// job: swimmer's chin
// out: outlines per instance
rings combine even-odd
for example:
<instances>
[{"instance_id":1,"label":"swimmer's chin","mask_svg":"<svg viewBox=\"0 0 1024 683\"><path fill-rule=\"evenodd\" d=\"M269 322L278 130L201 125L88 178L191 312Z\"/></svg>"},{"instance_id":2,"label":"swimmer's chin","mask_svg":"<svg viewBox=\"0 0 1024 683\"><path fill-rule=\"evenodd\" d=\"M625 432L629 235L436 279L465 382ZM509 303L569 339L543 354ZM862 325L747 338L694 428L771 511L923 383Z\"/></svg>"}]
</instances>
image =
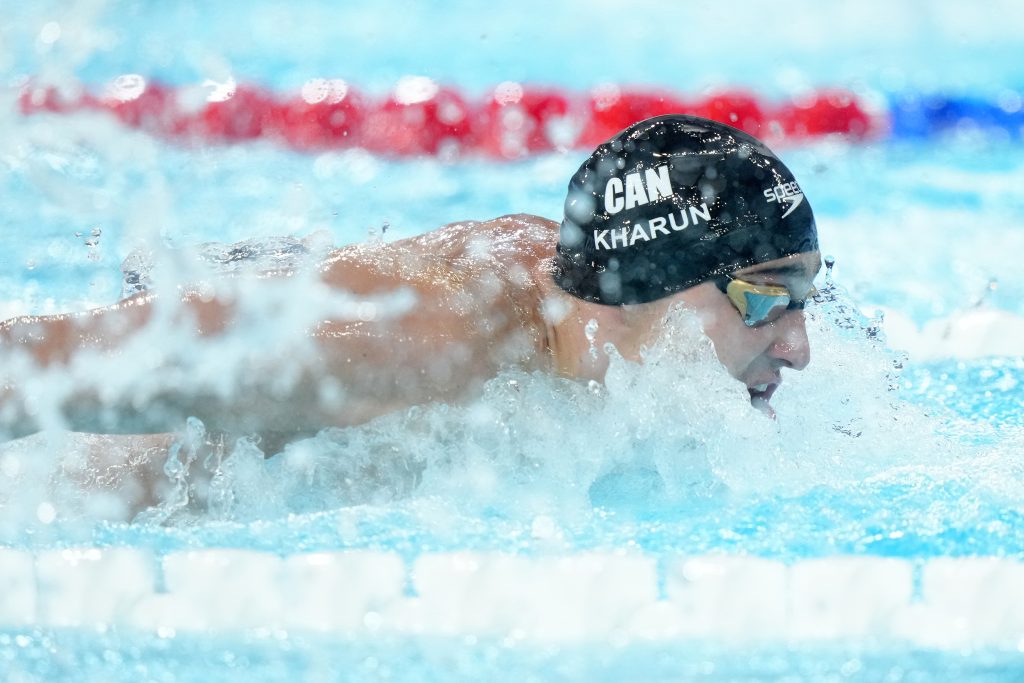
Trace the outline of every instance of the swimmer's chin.
<instances>
[{"instance_id":1,"label":"swimmer's chin","mask_svg":"<svg viewBox=\"0 0 1024 683\"><path fill-rule=\"evenodd\" d=\"M770 383L765 386L748 387L748 391L751 405L772 419L776 419L776 412L770 404L770 399L779 386L779 383Z\"/></svg>"}]
</instances>

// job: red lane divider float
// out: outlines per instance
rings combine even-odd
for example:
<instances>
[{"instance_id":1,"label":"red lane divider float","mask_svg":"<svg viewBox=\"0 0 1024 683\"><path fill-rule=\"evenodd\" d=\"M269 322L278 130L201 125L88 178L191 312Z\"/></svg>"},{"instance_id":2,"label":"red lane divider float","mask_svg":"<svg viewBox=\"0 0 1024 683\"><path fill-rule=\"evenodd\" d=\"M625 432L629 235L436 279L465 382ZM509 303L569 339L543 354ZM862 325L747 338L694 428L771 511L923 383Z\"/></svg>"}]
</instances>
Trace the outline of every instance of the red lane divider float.
<instances>
[{"instance_id":1,"label":"red lane divider float","mask_svg":"<svg viewBox=\"0 0 1024 683\"><path fill-rule=\"evenodd\" d=\"M256 86L208 82L202 86L175 88L127 74L113 81L102 94L61 92L49 87L24 86L20 101L22 113L66 113L85 110L108 111L126 125L186 143L226 143L267 138L298 150L313 151L359 147L385 156L434 155L450 158L470 152L508 160L560 149L594 147L636 121L660 114L686 112L721 121L773 142L837 135L858 140L883 134L887 124L882 117L871 114L852 92L837 90L816 91L789 102L766 103L750 93L736 90L687 100L670 91L606 85L584 94L510 82L500 84L483 100L474 100L424 77L403 77L387 98L370 98L339 79L314 79L296 93L282 96Z\"/></svg>"}]
</instances>

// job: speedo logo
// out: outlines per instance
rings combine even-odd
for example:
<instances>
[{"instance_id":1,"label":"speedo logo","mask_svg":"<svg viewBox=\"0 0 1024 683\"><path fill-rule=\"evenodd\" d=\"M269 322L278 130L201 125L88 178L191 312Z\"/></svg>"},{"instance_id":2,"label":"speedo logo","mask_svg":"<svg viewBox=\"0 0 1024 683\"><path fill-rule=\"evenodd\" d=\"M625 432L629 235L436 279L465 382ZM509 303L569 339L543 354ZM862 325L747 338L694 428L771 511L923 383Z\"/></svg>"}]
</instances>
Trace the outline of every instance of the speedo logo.
<instances>
[{"instance_id":1,"label":"speedo logo","mask_svg":"<svg viewBox=\"0 0 1024 683\"><path fill-rule=\"evenodd\" d=\"M796 182L783 183L764 190L763 193L768 202L790 203L790 205L781 218L785 218L797 208L801 204L804 199L804 195Z\"/></svg>"}]
</instances>

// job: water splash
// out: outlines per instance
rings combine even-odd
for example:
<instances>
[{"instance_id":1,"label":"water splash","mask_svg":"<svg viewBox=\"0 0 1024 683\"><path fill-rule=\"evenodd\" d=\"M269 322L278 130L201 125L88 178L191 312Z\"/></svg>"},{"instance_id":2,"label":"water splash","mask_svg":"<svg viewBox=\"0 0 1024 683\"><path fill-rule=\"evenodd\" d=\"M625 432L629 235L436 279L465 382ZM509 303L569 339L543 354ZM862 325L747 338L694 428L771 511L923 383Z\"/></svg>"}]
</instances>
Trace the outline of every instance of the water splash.
<instances>
[{"instance_id":1,"label":"water splash","mask_svg":"<svg viewBox=\"0 0 1024 683\"><path fill-rule=\"evenodd\" d=\"M942 433L941 426L950 424L948 415L933 415L900 399L898 388L899 359L861 325L856 336L833 326L834 317L851 315L850 303L836 290L833 300L812 314L808 326L818 360L804 373L790 373L776 398L779 420L769 420L751 406L745 388L726 373L693 313L680 308L671 312L664 336L644 354L643 363L630 363L610 347L607 379L597 392L593 386L542 374L509 370L488 383L481 398L468 406L430 405L387 416L360 427L330 430L288 447L284 453L243 474L232 471L232 503L218 513L248 519L360 504L419 499L444 500L470 514L498 514L518 519L545 514L562 521L589 514L594 504L675 507L724 496L798 495L820 486L840 488L911 466L956 470L957 463L978 455L967 438Z\"/></svg>"},{"instance_id":2,"label":"water splash","mask_svg":"<svg viewBox=\"0 0 1024 683\"><path fill-rule=\"evenodd\" d=\"M165 449L161 503L135 520L142 525L192 523L198 520L254 521L361 506L405 506L452 510L466 518L499 516L529 524L543 516L567 527L594 514L594 508L663 511L779 496L800 496L817 489L852 490L866 482L898 482L951 478L967 487L997 490L1010 499L1024 491L1024 474L1009 465L1007 457L1024 439L1010 428L996 435L983 424L961 421L933 406L926 409L901 397L903 357L891 351L841 287L828 277L816 302L806 310L814 360L805 372L790 372L773 399L779 418L771 421L751 406L745 387L727 374L691 310L672 308L660 339L642 352L642 363L627 361L610 344L596 352L608 355L608 370L603 385L508 369L486 384L479 399L464 405L431 404L388 415L358 427L326 430L267 459L257 440L245 437L231 444L210 438L199 420L189 420L178 440ZM18 471L17 482L38 481L9 499L30 521L42 501L53 503L59 522L81 511L81 478L67 466L77 448L72 439L4 447L0 472ZM196 378L224 371L224 360L238 350L224 342L188 345ZM267 330L262 310L239 342L247 349ZM596 329L587 338L596 347Z\"/></svg>"},{"instance_id":3,"label":"water splash","mask_svg":"<svg viewBox=\"0 0 1024 683\"><path fill-rule=\"evenodd\" d=\"M193 277L204 276L227 276L241 274L262 274L292 272L321 262L331 248L331 237L326 231L319 231L305 238L281 236L248 239L229 244L211 242L203 243L181 255L192 263L184 271ZM139 248L132 251L122 262L122 298L153 288L154 270L158 267L157 255L152 248ZM174 265L179 267L180 257L164 252L161 259L165 268Z\"/></svg>"}]
</instances>

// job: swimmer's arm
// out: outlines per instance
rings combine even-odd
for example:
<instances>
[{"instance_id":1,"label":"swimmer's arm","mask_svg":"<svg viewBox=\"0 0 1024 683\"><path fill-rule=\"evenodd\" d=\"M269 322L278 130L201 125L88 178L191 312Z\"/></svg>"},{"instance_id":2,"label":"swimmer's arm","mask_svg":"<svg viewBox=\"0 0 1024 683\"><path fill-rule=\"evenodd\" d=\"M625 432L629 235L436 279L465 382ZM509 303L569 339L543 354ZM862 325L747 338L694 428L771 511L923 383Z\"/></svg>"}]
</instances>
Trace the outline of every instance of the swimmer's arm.
<instances>
[{"instance_id":1,"label":"swimmer's arm","mask_svg":"<svg viewBox=\"0 0 1024 683\"><path fill-rule=\"evenodd\" d=\"M0 348L7 354L18 350L28 353L40 368L68 363L76 353L85 349L111 350L146 325L152 317L155 294L140 293L112 305L82 312L44 316L23 316L0 322ZM182 295L183 309L189 313L188 319L180 317L180 323L191 325L197 334L214 334L223 330L230 320L232 306L217 299L203 298L192 292Z\"/></svg>"},{"instance_id":2,"label":"swimmer's arm","mask_svg":"<svg viewBox=\"0 0 1024 683\"><path fill-rule=\"evenodd\" d=\"M40 428L25 404L28 399L19 381L9 375L15 361L26 359L39 370L60 368L71 363L77 354L86 350L112 354L124 343L145 328L152 319L156 296L149 293L140 293L115 304L82 312L42 316L23 316L0 322L0 435L13 438L30 434ZM201 297L192 291L180 296L181 306L174 311L173 318L176 329L185 334L189 332L199 336L216 334L229 326L232 316L232 305L214 298ZM140 359L124 362L120 369L125 374L146 372ZM85 431L98 431L96 424L72 420L64 426ZM90 391L75 395L76 402L83 408L97 401ZM162 425L157 431L167 431L182 427L180 423Z\"/></svg>"},{"instance_id":3,"label":"swimmer's arm","mask_svg":"<svg viewBox=\"0 0 1024 683\"><path fill-rule=\"evenodd\" d=\"M427 394L408 392L419 383L408 377L400 389L386 375L402 357L410 361L422 335L414 320L392 320L390 324L343 321L327 321L315 330L297 330L299 338L311 334L314 342L312 355L282 357L279 369L297 371L298 380L286 391L273 394L257 386L228 397L205 395L180 387L158 396L159 410L150 405L133 407L130 400L114 406L104 403L94 389L78 390L63 400L61 427L84 432L166 432L181 428L187 416L199 416L211 431L227 432L233 436L259 432L265 439L265 447L272 451L296 436L308 435L324 427L356 424L410 404ZM71 366L82 351L116 354L155 320L155 307L169 302L146 292L110 306L78 313L22 317L0 322L0 437L16 438L36 432L40 427L29 405L33 397L26 395L23 379L9 377L16 360L28 359L37 372ZM362 263L370 260L360 256L324 271L323 282L345 293L384 295L401 289L415 300L437 298L430 288ZM170 312L174 336L210 336L229 331L235 318L231 302L186 293ZM118 373L142 382L149 371L145 354L119 355ZM346 397L342 406L320 390L328 378L336 379ZM400 332L401 340L386 338Z\"/></svg>"},{"instance_id":4,"label":"swimmer's arm","mask_svg":"<svg viewBox=\"0 0 1024 683\"><path fill-rule=\"evenodd\" d=\"M294 437L308 435L324 427L353 425L399 409L428 402L456 400L470 394L503 365L534 356L537 339L524 326L506 292L473 281L472 273L457 265L460 253L438 253L437 245L413 239L384 248L355 246L338 250L322 267L321 281L345 296L376 298L401 295L413 305L395 314L382 311L369 320L327 319L309 333L314 344L303 353L279 358L279 367L298 379L283 389L269 386L276 377L226 396L203 395L187 386L173 388L137 407L129 399L113 406L104 404L94 391L76 394L64 405L65 427L81 431L124 432L164 432L180 429L188 416L201 417L210 432L263 435L268 453ZM67 364L84 348L112 353L151 322L158 299L151 295L138 295L119 304L79 314L16 319L0 324L0 375L4 372L4 359L11 349L27 352L42 369ZM217 299L186 295L177 311L175 334L213 335L232 328L232 304ZM0 432L14 437L36 431L19 388L0 379ZM118 367L118 372L141 382L149 371L146 358L136 354Z\"/></svg>"}]
</instances>

